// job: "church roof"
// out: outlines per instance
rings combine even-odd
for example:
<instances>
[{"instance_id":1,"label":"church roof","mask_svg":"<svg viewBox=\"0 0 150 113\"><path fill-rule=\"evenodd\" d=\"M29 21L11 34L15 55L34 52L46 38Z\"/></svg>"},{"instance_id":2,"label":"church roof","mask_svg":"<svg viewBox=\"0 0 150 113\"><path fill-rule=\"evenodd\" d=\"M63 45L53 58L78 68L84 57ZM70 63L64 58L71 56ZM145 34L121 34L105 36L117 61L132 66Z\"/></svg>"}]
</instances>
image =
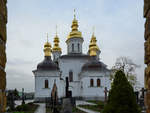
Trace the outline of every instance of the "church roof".
<instances>
[{"instance_id":1,"label":"church roof","mask_svg":"<svg viewBox=\"0 0 150 113\"><path fill-rule=\"evenodd\" d=\"M59 69L57 65L52 61L50 56L45 56L44 60L40 63L37 65L37 70L58 70Z\"/></svg>"},{"instance_id":2,"label":"church roof","mask_svg":"<svg viewBox=\"0 0 150 113\"><path fill-rule=\"evenodd\" d=\"M83 65L82 70L83 71L92 71L90 70L97 71L110 71L106 68L108 67L102 62L98 61L95 57L91 57L91 58L88 62Z\"/></svg>"}]
</instances>

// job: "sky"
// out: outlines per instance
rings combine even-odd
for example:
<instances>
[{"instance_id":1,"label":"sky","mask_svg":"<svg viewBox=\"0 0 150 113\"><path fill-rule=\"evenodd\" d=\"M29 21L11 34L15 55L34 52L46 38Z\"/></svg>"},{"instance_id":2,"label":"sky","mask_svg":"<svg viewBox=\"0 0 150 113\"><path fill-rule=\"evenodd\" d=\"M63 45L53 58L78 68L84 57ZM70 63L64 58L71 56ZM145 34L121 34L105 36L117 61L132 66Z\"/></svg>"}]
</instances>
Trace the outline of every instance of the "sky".
<instances>
[{"instance_id":1,"label":"sky","mask_svg":"<svg viewBox=\"0 0 150 113\"><path fill-rule=\"evenodd\" d=\"M136 70L137 78L142 87L144 84L144 67L145 69L144 60L144 26L145 20L143 17L143 0L43 0L9 0L7 5L8 9L7 39L7 43L6 47L7 57L6 71L7 75L7 89L12 89L17 88L20 92L23 87L26 92L30 92L34 91L34 76L32 70L36 69L38 63L44 59L43 47L46 40L46 33L48 33L50 42L53 46L53 39L55 35L56 31L56 24L58 27L58 35L60 39L60 45L62 49L62 54L66 54L66 49L67 47L65 42L70 31L74 13L73 14L73 10L76 9L76 17L79 23L79 29L82 33L84 39L83 48L83 52L87 54L89 42L92 35L94 25L95 29L95 34L97 39L97 43L101 51L100 57L101 61L105 63L110 69L115 63L117 57L124 56L134 60L132 61L141 66Z\"/></svg>"}]
</instances>

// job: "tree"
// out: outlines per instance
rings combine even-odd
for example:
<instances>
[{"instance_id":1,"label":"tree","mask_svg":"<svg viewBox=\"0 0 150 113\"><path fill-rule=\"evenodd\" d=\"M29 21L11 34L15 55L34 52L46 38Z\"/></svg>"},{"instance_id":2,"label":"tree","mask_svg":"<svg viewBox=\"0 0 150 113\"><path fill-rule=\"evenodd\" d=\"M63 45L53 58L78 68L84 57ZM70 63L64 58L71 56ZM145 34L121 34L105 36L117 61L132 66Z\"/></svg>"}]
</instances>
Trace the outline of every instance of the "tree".
<instances>
[{"instance_id":1,"label":"tree","mask_svg":"<svg viewBox=\"0 0 150 113\"><path fill-rule=\"evenodd\" d=\"M116 72L115 77L113 81L111 90L109 92L108 100L106 105L105 106L103 111L101 112L104 113L140 113L139 107L138 106L136 102L136 98L132 87L128 80L127 79L123 71L120 70Z\"/></svg>"},{"instance_id":2,"label":"tree","mask_svg":"<svg viewBox=\"0 0 150 113\"><path fill-rule=\"evenodd\" d=\"M115 74L114 73L119 70L122 70L125 74L128 80L133 87L136 83L137 81L137 80L135 72L135 69L141 67L139 65L135 64L132 60L127 57L119 57L118 59L117 57L115 64L112 68L112 72L113 72L111 76L111 81L113 79Z\"/></svg>"},{"instance_id":3,"label":"tree","mask_svg":"<svg viewBox=\"0 0 150 113\"><path fill-rule=\"evenodd\" d=\"M19 98L19 93L17 89L16 88L13 90L14 98L17 99Z\"/></svg>"}]
</instances>

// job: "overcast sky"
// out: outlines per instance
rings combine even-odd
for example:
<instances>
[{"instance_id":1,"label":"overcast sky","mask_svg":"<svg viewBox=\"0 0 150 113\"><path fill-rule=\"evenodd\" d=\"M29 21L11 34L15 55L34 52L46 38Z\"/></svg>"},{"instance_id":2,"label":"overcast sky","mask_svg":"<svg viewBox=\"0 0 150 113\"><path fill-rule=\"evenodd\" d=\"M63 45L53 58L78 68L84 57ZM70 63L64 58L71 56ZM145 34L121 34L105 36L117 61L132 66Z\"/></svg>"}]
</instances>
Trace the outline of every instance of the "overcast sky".
<instances>
[{"instance_id":1,"label":"overcast sky","mask_svg":"<svg viewBox=\"0 0 150 113\"><path fill-rule=\"evenodd\" d=\"M66 45L65 41L67 36L71 29L70 27L73 19L73 13L74 7L76 10L76 16L79 23L79 29L82 33L84 38L83 48L83 52L87 54L90 37L91 39L93 25L95 28L95 34L97 38L98 42L97 43L101 50L100 59L110 68L114 65L116 58L122 56L126 56L132 59L136 63L142 67L136 70L138 80L143 86L144 82L144 36L144 29L143 8L143 0L8 0L8 22L7 27L8 29L7 34L8 38L7 43L7 63L6 67L7 77L7 88L9 89L16 88L20 90L24 87L27 92L34 91L34 78L32 70L36 69L37 64L44 59L43 46L46 40L46 33L49 32L49 39L52 45L56 30L54 26L58 25L58 33L60 40L60 45L64 54L66 54Z\"/></svg>"}]
</instances>

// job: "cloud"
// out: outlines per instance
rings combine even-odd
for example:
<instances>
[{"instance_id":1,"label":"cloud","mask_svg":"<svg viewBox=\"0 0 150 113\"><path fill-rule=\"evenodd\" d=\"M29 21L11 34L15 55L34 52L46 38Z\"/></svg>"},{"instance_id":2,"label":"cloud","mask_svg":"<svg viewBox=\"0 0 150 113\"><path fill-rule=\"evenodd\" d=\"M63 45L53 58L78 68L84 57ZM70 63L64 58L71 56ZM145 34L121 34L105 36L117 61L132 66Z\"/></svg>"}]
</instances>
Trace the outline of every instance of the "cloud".
<instances>
[{"instance_id":1,"label":"cloud","mask_svg":"<svg viewBox=\"0 0 150 113\"><path fill-rule=\"evenodd\" d=\"M7 65L15 66L18 65L28 65L33 63L33 61L28 61L23 59L15 58L13 60L9 60L8 58Z\"/></svg>"},{"instance_id":2,"label":"cloud","mask_svg":"<svg viewBox=\"0 0 150 113\"><path fill-rule=\"evenodd\" d=\"M6 75L7 79L7 89L12 89L17 88L20 92L22 88L26 88L24 89L28 92L32 92L34 87L34 79L33 75L29 74L29 72L25 72L24 70L20 70L19 68L15 69L16 68L10 68L12 69L7 69L6 71L7 77Z\"/></svg>"}]
</instances>

